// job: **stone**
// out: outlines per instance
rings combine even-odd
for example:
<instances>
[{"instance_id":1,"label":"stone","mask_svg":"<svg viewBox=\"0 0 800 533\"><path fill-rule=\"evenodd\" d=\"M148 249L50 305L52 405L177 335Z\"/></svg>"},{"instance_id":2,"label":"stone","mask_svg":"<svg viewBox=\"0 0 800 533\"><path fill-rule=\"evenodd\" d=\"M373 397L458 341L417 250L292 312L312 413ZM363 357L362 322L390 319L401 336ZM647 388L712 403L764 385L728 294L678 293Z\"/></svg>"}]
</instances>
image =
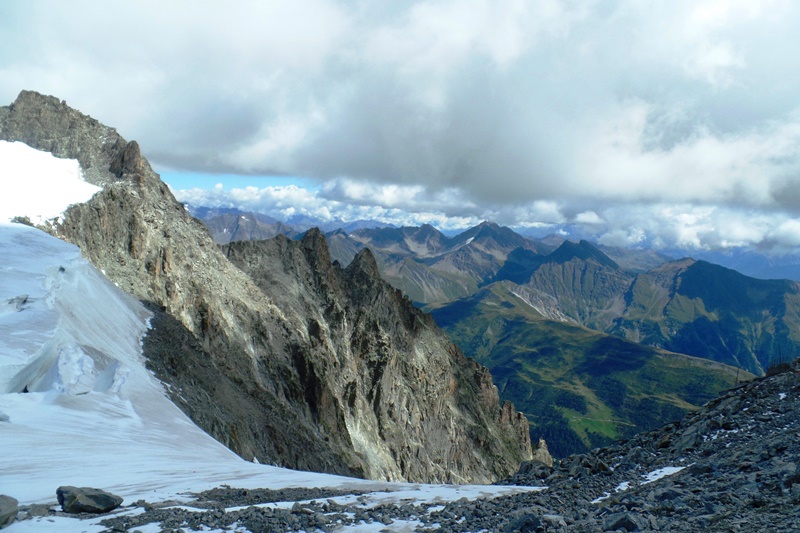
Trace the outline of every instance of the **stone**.
<instances>
[{"instance_id":1,"label":"stone","mask_svg":"<svg viewBox=\"0 0 800 533\"><path fill-rule=\"evenodd\" d=\"M554 514L542 514L541 520L546 527L551 528L567 527L567 524L563 516Z\"/></svg>"},{"instance_id":2,"label":"stone","mask_svg":"<svg viewBox=\"0 0 800 533\"><path fill-rule=\"evenodd\" d=\"M13 523L16 518L19 509L17 500L16 499L6 495L0 495L0 528L4 528Z\"/></svg>"},{"instance_id":3,"label":"stone","mask_svg":"<svg viewBox=\"0 0 800 533\"><path fill-rule=\"evenodd\" d=\"M542 522L536 515L523 512L519 512L517 516L510 520L504 530L504 533L520 532L521 533L534 533L542 526Z\"/></svg>"},{"instance_id":4,"label":"stone","mask_svg":"<svg viewBox=\"0 0 800 533\"><path fill-rule=\"evenodd\" d=\"M63 511L71 514L84 513L92 513L97 514L106 513L120 506L123 501L123 498L99 489L86 487L60 486L56 492L58 502L61 506Z\"/></svg>"},{"instance_id":5,"label":"stone","mask_svg":"<svg viewBox=\"0 0 800 533\"><path fill-rule=\"evenodd\" d=\"M628 512L612 514L604 518L602 523L603 531L616 531L620 529L630 532L639 531L648 527L649 523L647 520L636 514Z\"/></svg>"}]
</instances>

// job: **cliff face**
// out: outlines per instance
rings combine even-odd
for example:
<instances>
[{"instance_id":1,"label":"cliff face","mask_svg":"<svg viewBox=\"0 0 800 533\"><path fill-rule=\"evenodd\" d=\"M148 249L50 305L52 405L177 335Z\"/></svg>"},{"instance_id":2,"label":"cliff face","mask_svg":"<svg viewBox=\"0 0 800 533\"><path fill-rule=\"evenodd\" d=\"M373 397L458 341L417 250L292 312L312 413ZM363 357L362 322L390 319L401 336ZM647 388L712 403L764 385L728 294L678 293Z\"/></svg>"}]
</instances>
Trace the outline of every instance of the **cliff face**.
<instances>
[{"instance_id":1,"label":"cliff face","mask_svg":"<svg viewBox=\"0 0 800 533\"><path fill-rule=\"evenodd\" d=\"M58 156L79 159L88 181L103 187L89 202L72 206L50 230L80 247L85 256L123 289L151 305L156 315L144 347L151 367L167 385L172 397L199 425L243 457L297 468L423 482L456 481L489 481L510 473L531 454L526 420L509 405L501 406L487 370L462 356L432 322L381 281L372 257L364 251L346 271L332 264L323 236L312 231L299 245L280 237L265 243L218 249L204 227L189 215L141 155L138 145L54 98L24 91L10 107L0 108L0 139L25 143ZM232 265L225 252L242 268Z\"/></svg>"},{"instance_id":2,"label":"cliff face","mask_svg":"<svg viewBox=\"0 0 800 533\"><path fill-rule=\"evenodd\" d=\"M237 242L224 247L230 261L246 272L298 328L300 335L290 348L303 381L307 404L314 407L310 415L333 435L348 434L358 455L367 458L368 477L395 479L405 478L462 481L475 477L470 471L484 472L478 479L489 480L530 452L527 421L508 404L501 407L497 392L486 369L464 356L436 326L431 317L419 311L402 294L380 279L378 267L369 249L362 250L345 270L332 262L325 238L318 230L310 230L299 243L281 236L268 241Z\"/></svg>"}]
</instances>

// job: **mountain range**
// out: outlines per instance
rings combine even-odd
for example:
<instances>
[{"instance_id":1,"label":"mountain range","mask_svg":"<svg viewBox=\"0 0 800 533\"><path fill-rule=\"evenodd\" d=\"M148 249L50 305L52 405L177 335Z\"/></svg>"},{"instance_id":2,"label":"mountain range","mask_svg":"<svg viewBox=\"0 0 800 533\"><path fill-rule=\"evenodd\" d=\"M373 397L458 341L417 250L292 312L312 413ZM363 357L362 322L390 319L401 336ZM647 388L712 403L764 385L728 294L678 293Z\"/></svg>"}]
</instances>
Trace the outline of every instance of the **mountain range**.
<instances>
[{"instance_id":1,"label":"mountain range","mask_svg":"<svg viewBox=\"0 0 800 533\"><path fill-rule=\"evenodd\" d=\"M533 439L544 437L555 456L561 457L659 426L706 402L720 391L766 371L769 366L795 358L798 353L798 285L795 281L754 279L719 265L687 258L676 260L657 252L597 246L585 240L574 242L554 236L539 240L522 237L510 229L486 222L450 238L431 226L360 229L349 233L341 229L327 234L332 258L346 266L362 249L372 250L383 278L428 311L462 349L490 369L504 399L510 400L529 416Z\"/></svg>"},{"instance_id":2,"label":"mountain range","mask_svg":"<svg viewBox=\"0 0 800 533\"><path fill-rule=\"evenodd\" d=\"M587 451L668 423L699 407L724 390L753 377L750 373L711 361L655 348L586 328L568 321L544 317L537 309L543 304L535 301L536 295L524 287L505 282L497 282L483 288L472 296L432 309L431 313L438 323L464 350L490 369L502 397L510 400L530 418L532 437L545 439L552 454L559 458Z\"/></svg>"},{"instance_id":3,"label":"mountain range","mask_svg":"<svg viewBox=\"0 0 800 533\"><path fill-rule=\"evenodd\" d=\"M514 254L494 279L511 281L535 293L551 296L549 310L543 311L545 316L558 312L571 322L647 345L718 361L759 374L781 359L790 360L800 355L798 325L800 304L800 284L787 280L759 280L711 263L686 259L668 262L644 272L636 273L625 270L586 240L576 244L567 241L545 258L522 253Z\"/></svg>"}]
</instances>

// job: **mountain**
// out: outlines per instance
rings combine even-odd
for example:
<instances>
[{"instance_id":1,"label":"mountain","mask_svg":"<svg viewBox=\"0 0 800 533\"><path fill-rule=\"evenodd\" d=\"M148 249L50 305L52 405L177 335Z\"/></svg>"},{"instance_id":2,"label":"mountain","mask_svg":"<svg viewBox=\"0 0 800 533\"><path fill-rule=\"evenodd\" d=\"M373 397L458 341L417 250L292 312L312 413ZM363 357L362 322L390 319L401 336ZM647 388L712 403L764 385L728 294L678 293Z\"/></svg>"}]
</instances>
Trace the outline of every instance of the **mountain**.
<instances>
[{"instance_id":1,"label":"mountain","mask_svg":"<svg viewBox=\"0 0 800 533\"><path fill-rule=\"evenodd\" d=\"M589 450L671 422L713 398L722 390L733 386L737 379L753 378L750 374L713 362L657 349L567 323L542 316L542 302L536 300L536 295L508 282L499 282L483 288L472 296L434 309L431 313L437 321L465 351L490 369L502 397L511 401L531 419L532 438L544 438L554 456L561 457Z\"/></svg>"},{"instance_id":2,"label":"mountain","mask_svg":"<svg viewBox=\"0 0 800 533\"><path fill-rule=\"evenodd\" d=\"M494 276L506 260L509 253L518 248L536 250L536 244L506 228L490 222L484 222L453 237L448 237L428 224L418 227L364 229L349 234L352 239L373 251L379 264L383 278L407 294L414 301L424 304L448 301L471 294L483 283Z\"/></svg>"},{"instance_id":3,"label":"mountain","mask_svg":"<svg viewBox=\"0 0 800 533\"><path fill-rule=\"evenodd\" d=\"M759 374L781 359L788 361L800 355L800 284L787 280L759 280L711 263L687 259L669 263L637 277L626 295L627 304L623 313L608 330L638 341L735 365Z\"/></svg>"},{"instance_id":4,"label":"mountain","mask_svg":"<svg viewBox=\"0 0 800 533\"><path fill-rule=\"evenodd\" d=\"M359 309L333 305L325 309L339 322L297 314L284 304L288 289L331 303L334 296L326 292L342 274L324 263L309 264L295 248L279 258L262 257L258 261L281 261L291 285L266 289L227 259L201 222L191 217L143 158L135 141L127 142L118 133L53 98L24 90L11 106L0 108L0 139L18 141L79 162L86 181L103 188L88 201L71 206L49 229L80 248L84 255L122 289L147 304L154 314L144 346L150 369L169 386L170 397L201 427L243 457L303 469L390 479L421 481L488 481L503 476L531 453L526 420L508 404L501 406L488 371L465 358L431 321L416 315L411 305L382 282L365 257L351 273L351 285L375 300L375 316L359 319ZM380 400L392 388L397 397L418 398L428 431L415 440L392 441L380 430L394 424L410 428L416 421L413 409L388 414ZM343 330L342 342L350 348L336 359L318 359L315 355L326 335L345 321L368 328L368 333ZM447 405L421 406L427 389L439 390L446 385L438 399ZM375 382L360 383L365 367ZM314 248L322 254L322 244L312 235ZM424 363L437 371L428 373L418 365Z\"/></svg>"},{"instance_id":5,"label":"mountain","mask_svg":"<svg viewBox=\"0 0 800 533\"><path fill-rule=\"evenodd\" d=\"M542 316L553 317L658 348L709 359L740 367L756 374L762 374L770 364L780 359L789 360L800 355L800 334L797 325L800 320L800 283L786 280L759 280L711 263L689 259L668 262L644 272L625 270L600 250L587 242L573 243L565 240L560 247L548 255L542 256L523 249L513 251L494 279L512 282L533 294L541 295L539 309Z\"/></svg>"},{"instance_id":6,"label":"mountain","mask_svg":"<svg viewBox=\"0 0 800 533\"><path fill-rule=\"evenodd\" d=\"M534 273L546 265L563 265L574 260L581 262L594 264L599 267L606 267L613 270L620 270L618 264L586 240L575 243L564 240L558 248L545 255L540 254L525 248L517 248L508 255L502 267L495 275L494 280L509 280L519 284L529 283Z\"/></svg>"},{"instance_id":7,"label":"mountain","mask_svg":"<svg viewBox=\"0 0 800 533\"><path fill-rule=\"evenodd\" d=\"M232 241L253 240L259 240L271 238L280 235L292 236L298 233L295 229L267 216L254 213L230 213L215 216L204 220L203 222L211 234L213 241L218 244L226 244Z\"/></svg>"},{"instance_id":8,"label":"mountain","mask_svg":"<svg viewBox=\"0 0 800 533\"><path fill-rule=\"evenodd\" d=\"M516 273L516 279L520 279L522 285L534 291L551 296L558 312L573 322L600 331L605 331L625 308L624 296L633 279L633 274L623 270L612 260L595 247L584 240L577 244L565 240L558 249L531 264L527 271L521 270ZM502 269L495 278L502 281Z\"/></svg>"},{"instance_id":9,"label":"mountain","mask_svg":"<svg viewBox=\"0 0 800 533\"><path fill-rule=\"evenodd\" d=\"M317 230L309 230L300 242L281 237L266 241L237 242L225 247L230 261L251 277L277 307L304 327L307 344L289 347L294 357L304 356L296 365L305 381L304 394L315 418L334 435L349 434L352 441L386 441L395 463L406 465L407 476L446 479L449 474L436 462L438 457L446 457L448 462L465 463L476 460L460 451L471 447L467 435L475 435L484 445L482 470L499 470L493 458L525 453L517 439L526 440L527 426L508 404L501 406L487 370L464 356L438 329L430 316L419 311L401 293L380 280L377 263L368 248L361 251L345 269L333 264L324 236ZM340 373L344 378L333 383L324 381L325 373ZM499 419L508 420L510 428L497 428ZM418 468L443 469L439 471L416 473ZM425 377L425 388L418 387L421 375ZM344 405L334 410L337 401Z\"/></svg>"},{"instance_id":10,"label":"mountain","mask_svg":"<svg viewBox=\"0 0 800 533\"><path fill-rule=\"evenodd\" d=\"M677 250L673 249L667 251L673 258L690 256L698 260L702 260L729 268L748 276L760 279L788 279L800 282L800 257L795 249L793 252L781 254L760 252L758 250L740 249L726 250Z\"/></svg>"}]
</instances>

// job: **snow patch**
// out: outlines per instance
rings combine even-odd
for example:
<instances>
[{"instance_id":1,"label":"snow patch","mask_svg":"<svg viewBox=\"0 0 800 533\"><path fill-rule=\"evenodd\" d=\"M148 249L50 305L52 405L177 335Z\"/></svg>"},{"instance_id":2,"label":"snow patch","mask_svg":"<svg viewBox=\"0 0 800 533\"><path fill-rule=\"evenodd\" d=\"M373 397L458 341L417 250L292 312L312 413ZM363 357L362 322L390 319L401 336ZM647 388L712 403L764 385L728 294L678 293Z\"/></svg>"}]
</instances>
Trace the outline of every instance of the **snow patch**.
<instances>
[{"instance_id":1,"label":"snow patch","mask_svg":"<svg viewBox=\"0 0 800 533\"><path fill-rule=\"evenodd\" d=\"M651 483L658 480L681 471L687 467L672 467L664 467L660 469L655 470L649 473L644 476L645 480L641 483L642 485Z\"/></svg>"},{"instance_id":2,"label":"snow patch","mask_svg":"<svg viewBox=\"0 0 800 533\"><path fill-rule=\"evenodd\" d=\"M671 466L655 470L642 476L643 480L637 484L639 485L645 485L674 474L682 470L687 467L677 467ZM619 483L615 488L613 492L623 492L628 490L634 483L627 481ZM594 499L589 503L597 504L611 497L612 494L608 492L604 492L600 497Z\"/></svg>"},{"instance_id":3,"label":"snow patch","mask_svg":"<svg viewBox=\"0 0 800 533\"><path fill-rule=\"evenodd\" d=\"M87 202L101 188L86 182L78 161L73 159L60 159L47 152L40 151L20 142L0 141L0 174L3 178L5 186L4 194L0 198L0 221L6 222L17 216L26 216L35 224L40 224L58 217L72 204Z\"/></svg>"}]
</instances>

